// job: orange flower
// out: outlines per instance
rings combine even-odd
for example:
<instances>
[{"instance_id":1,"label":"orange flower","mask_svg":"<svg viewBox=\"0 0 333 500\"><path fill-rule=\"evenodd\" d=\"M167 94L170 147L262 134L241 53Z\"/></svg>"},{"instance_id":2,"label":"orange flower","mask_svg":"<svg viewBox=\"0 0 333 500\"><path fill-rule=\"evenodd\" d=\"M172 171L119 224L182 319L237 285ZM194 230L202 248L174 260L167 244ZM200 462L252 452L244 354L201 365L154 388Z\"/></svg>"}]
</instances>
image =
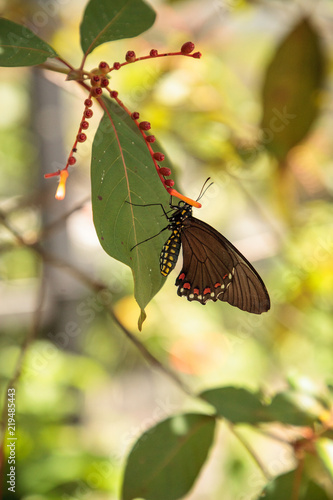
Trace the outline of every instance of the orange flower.
<instances>
[{"instance_id":1,"label":"orange flower","mask_svg":"<svg viewBox=\"0 0 333 500\"><path fill-rule=\"evenodd\" d=\"M65 196L66 188L66 183L68 175L69 175L67 170L61 170L60 175L60 179L58 187L56 192L55 197L58 200L63 200Z\"/></svg>"}]
</instances>

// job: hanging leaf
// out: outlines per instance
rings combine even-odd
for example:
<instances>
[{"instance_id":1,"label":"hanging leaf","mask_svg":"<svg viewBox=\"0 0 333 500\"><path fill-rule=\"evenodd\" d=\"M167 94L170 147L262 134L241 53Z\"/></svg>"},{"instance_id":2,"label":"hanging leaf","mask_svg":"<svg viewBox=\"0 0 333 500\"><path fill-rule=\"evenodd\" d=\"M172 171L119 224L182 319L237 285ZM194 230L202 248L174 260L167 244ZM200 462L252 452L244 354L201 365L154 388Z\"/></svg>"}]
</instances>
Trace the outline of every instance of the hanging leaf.
<instances>
[{"instance_id":1,"label":"hanging leaf","mask_svg":"<svg viewBox=\"0 0 333 500\"><path fill-rule=\"evenodd\" d=\"M317 115L319 107L319 94L323 84L325 60L319 37L308 19L303 19L282 42L278 48L267 70L264 83L262 100L263 114L261 125L264 145L281 163L290 150L306 136Z\"/></svg>"},{"instance_id":2,"label":"hanging leaf","mask_svg":"<svg viewBox=\"0 0 333 500\"><path fill-rule=\"evenodd\" d=\"M27 66L31 66L41 64L46 61L47 58L52 58L57 56L57 54L52 47L38 37L29 29L24 26L3 18L0 18L0 66L10 67Z\"/></svg>"},{"instance_id":3,"label":"hanging leaf","mask_svg":"<svg viewBox=\"0 0 333 500\"><path fill-rule=\"evenodd\" d=\"M285 424L300 426L305 426L312 425L319 417L312 408L317 407L318 403L314 400L312 401L310 406L310 398L308 395L301 394L295 391L286 391L276 394L273 398L269 407L269 411L272 419ZM304 407L303 402L305 401L309 407Z\"/></svg>"},{"instance_id":4,"label":"hanging leaf","mask_svg":"<svg viewBox=\"0 0 333 500\"><path fill-rule=\"evenodd\" d=\"M81 45L83 52L87 55L91 53L96 47L104 43L125 38L129 38L137 36L152 26L156 16L154 11L145 3L141 0L90 0L85 10L80 30L81 38Z\"/></svg>"},{"instance_id":5,"label":"hanging leaf","mask_svg":"<svg viewBox=\"0 0 333 500\"><path fill-rule=\"evenodd\" d=\"M199 394L202 398L215 407L219 415L234 423L246 423L253 424L265 421L272 421L266 406L262 404L257 394L250 392L243 388L227 387L220 387L222 388L211 389Z\"/></svg>"},{"instance_id":6,"label":"hanging leaf","mask_svg":"<svg viewBox=\"0 0 333 500\"><path fill-rule=\"evenodd\" d=\"M205 462L214 437L215 419L207 415L195 414L187 414L168 418L143 434L136 443L130 453L126 465L122 491L122 500L131 500L135 498L143 498L147 500L175 500L184 496L191 488Z\"/></svg>"},{"instance_id":7,"label":"hanging leaf","mask_svg":"<svg viewBox=\"0 0 333 500\"><path fill-rule=\"evenodd\" d=\"M311 480L304 474L301 474L297 469L277 477L270 483L266 486L258 498L258 499L273 500L291 499L294 498L298 500L329 500L329 497L323 488Z\"/></svg>"},{"instance_id":8,"label":"hanging leaf","mask_svg":"<svg viewBox=\"0 0 333 500\"><path fill-rule=\"evenodd\" d=\"M208 390L200 394L203 399L214 406L219 415L236 424L241 423L255 424L274 421L289 425L302 426L311 425L314 421L318 419L318 415L310 410L306 411L301 405L304 399L304 395L291 391L282 392L275 395L270 404L263 404L258 394L249 391L243 388L229 387L221 387Z\"/></svg>"},{"instance_id":9,"label":"hanging leaf","mask_svg":"<svg viewBox=\"0 0 333 500\"><path fill-rule=\"evenodd\" d=\"M91 170L93 218L99 241L106 252L111 256L129 266L133 272L135 298L142 310L141 321L145 318L144 308L165 282L165 278L161 275L159 265L159 255L167 237L165 233L137 246L131 251L133 246L159 233L168 224L160 206L141 207L132 205L161 204L168 208L169 196L160 181L146 144L130 118L119 112L119 107L105 99L107 111L102 118L93 142ZM167 158L162 164L169 166Z\"/></svg>"}]
</instances>

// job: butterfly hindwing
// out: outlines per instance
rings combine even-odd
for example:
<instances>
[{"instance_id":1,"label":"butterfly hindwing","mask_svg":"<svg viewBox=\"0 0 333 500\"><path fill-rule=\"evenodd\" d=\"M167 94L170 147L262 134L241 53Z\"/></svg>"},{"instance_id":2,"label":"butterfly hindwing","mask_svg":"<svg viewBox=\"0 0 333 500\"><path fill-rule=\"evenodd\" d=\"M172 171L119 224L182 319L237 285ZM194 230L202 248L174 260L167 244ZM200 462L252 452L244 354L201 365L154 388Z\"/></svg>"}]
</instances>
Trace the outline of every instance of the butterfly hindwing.
<instances>
[{"instance_id":1,"label":"butterfly hindwing","mask_svg":"<svg viewBox=\"0 0 333 500\"><path fill-rule=\"evenodd\" d=\"M183 253L183 267L176 281L178 295L187 297L189 301L196 300L203 304L210 300L222 300L245 311L257 314L267 311L270 307L269 295L262 280L254 268L240 252L223 236L209 225L189 215L182 223L180 234Z\"/></svg>"}]
</instances>

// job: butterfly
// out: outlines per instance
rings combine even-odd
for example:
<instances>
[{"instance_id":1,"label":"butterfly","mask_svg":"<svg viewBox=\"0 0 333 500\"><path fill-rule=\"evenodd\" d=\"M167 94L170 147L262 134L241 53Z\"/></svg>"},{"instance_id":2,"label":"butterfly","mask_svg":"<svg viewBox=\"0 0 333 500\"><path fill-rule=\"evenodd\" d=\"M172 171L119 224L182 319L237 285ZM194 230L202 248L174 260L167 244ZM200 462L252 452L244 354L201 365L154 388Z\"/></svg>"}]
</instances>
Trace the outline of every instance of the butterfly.
<instances>
[{"instance_id":1,"label":"butterfly","mask_svg":"<svg viewBox=\"0 0 333 500\"><path fill-rule=\"evenodd\" d=\"M173 212L171 216L167 216L169 223L167 227L172 233L163 247L160 256L160 270L162 275L167 276L174 268L177 262L181 247L183 254L183 265L174 285L178 286L177 295L186 297L190 301L197 301L204 305L209 300L215 301L220 300L228 303L250 313L260 314L270 309L270 299L266 288L260 276L251 264L234 245L215 229L192 215L192 206L181 201L176 205L169 204Z\"/></svg>"},{"instance_id":2,"label":"butterfly","mask_svg":"<svg viewBox=\"0 0 333 500\"><path fill-rule=\"evenodd\" d=\"M161 206L169 224L162 231L167 229L172 232L163 247L160 256L160 271L163 276L167 277L176 265L182 247L183 265L175 283L178 296L184 296L190 301L197 301L204 305L210 300L214 302L218 300L224 301L245 311L256 314L260 314L270 309L270 298L263 281L252 265L230 241L208 224L192 216L192 206L180 200L177 205L173 205L171 198L170 205L171 216ZM197 201L203 196L202 189Z\"/></svg>"}]
</instances>

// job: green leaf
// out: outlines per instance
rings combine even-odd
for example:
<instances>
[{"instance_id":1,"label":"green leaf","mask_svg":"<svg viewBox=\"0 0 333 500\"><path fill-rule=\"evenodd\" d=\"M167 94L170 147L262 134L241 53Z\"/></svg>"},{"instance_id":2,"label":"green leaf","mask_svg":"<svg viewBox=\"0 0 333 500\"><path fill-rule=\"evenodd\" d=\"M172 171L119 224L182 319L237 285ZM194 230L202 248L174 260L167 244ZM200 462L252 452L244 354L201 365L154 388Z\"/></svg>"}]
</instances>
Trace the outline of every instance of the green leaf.
<instances>
[{"instance_id":1,"label":"green leaf","mask_svg":"<svg viewBox=\"0 0 333 500\"><path fill-rule=\"evenodd\" d=\"M305 410L302 406L303 401L309 402L309 398L295 391L289 391L275 395L270 404L263 404L260 399L259 395L248 391L246 389L233 387L222 387L208 390L200 394L203 399L215 407L219 415L236 424L241 423L255 424L259 423L276 421L288 425L303 426L310 425L319 417L316 413L310 409Z\"/></svg>"},{"instance_id":2,"label":"green leaf","mask_svg":"<svg viewBox=\"0 0 333 500\"><path fill-rule=\"evenodd\" d=\"M91 53L96 47L104 43L125 38L129 38L137 36L152 26L155 20L156 14L150 7L141 0L90 0L85 10L80 29L81 37L81 45L83 52L87 55Z\"/></svg>"},{"instance_id":3,"label":"green leaf","mask_svg":"<svg viewBox=\"0 0 333 500\"><path fill-rule=\"evenodd\" d=\"M181 498L189 491L197 477L206 459L214 437L215 419L209 416L200 414L187 414L168 418L143 434L136 443L131 451L126 464L122 493L122 500L129 500L140 497L146 500L175 500Z\"/></svg>"},{"instance_id":4,"label":"green leaf","mask_svg":"<svg viewBox=\"0 0 333 500\"><path fill-rule=\"evenodd\" d=\"M329 439L325 437L324 438L318 439L315 444L318 455L320 459L324 465L329 474L330 474L331 480L333 480L333 442L332 438L330 439Z\"/></svg>"},{"instance_id":5,"label":"green leaf","mask_svg":"<svg viewBox=\"0 0 333 500\"><path fill-rule=\"evenodd\" d=\"M169 196L161 183L149 152L144 140L131 119L117 106L106 99L107 111L102 118L93 143L91 170L93 218L99 241L106 252L111 256L129 266L132 270L134 281L134 295L142 311L140 318L144 320L144 308L154 295L158 292L165 282L165 278L160 274L159 255L168 235L163 233L147 242L142 242L158 233L168 225L160 206L135 206L128 203L143 205L148 204L162 204L168 208ZM168 165L168 160L164 159L163 165ZM140 243L131 251L132 246Z\"/></svg>"},{"instance_id":6,"label":"green leaf","mask_svg":"<svg viewBox=\"0 0 333 500\"><path fill-rule=\"evenodd\" d=\"M263 95L262 99L263 113L261 125L263 136L263 144L280 162L284 160L288 152L306 136L317 115L319 107L319 93L323 84L325 61L319 37L308 19L303 19L282 42L278 48L267 70L263 88Z\"/></svg>"},{"instance_id":7,"label":"green leaf","mask_svg":"<svg viewBox=\"0 0 333 500\"><path fill-rule=\"evenodd\" d=\"M219 415L234 423L245 423L254 424L259 422L272 421L266 406L262 404L258 396L242 388L228 387L219 388L207 390L200 394L200 397L215 407Z\"/></svg>"},{"instance_id":8,"label":"green leaf","mask_svg":"<svg viewBox=\"0 0 333 500\"><path fill-rule=\"evenodd\" d=\"M296 391L287 391L285 392L276 394L273 398L269 406L269 410L272 420L278 421L284 424L299 426L304 426L311 425L318 417L314 410L312 411L311 407L316 406L317 409L317 403L307 394L301 394ZM307 403L309 407L303 405Z\"/></svg>"},{"instance_id":9,"label":"green leaf","mask_svg":"<svg viewBox=\"0 0 333 500\"><path fill-rule=\"evenodd\" d=\"M266 486L258 498L258 499L273 500L291 499L294 498L298 500L329 500L327 494L319 485L308 479L309 478L302 473L299 477L299 472L297 469L277 477L270 483Z\"/></svg>"},{"instance_id":10,"label":"green leaf","mask_svg":"<svg viewBox=\"0 0 333 500\"><path fill-rule=\"evenodd\" d=\"M38 37L29 29L4 18L0 18L0 66L10 67L23 66L29 66L41 64L46 61L47 58L52 58L57 56L57 54L52 47Z\"/></svg>"}]
</instances>

